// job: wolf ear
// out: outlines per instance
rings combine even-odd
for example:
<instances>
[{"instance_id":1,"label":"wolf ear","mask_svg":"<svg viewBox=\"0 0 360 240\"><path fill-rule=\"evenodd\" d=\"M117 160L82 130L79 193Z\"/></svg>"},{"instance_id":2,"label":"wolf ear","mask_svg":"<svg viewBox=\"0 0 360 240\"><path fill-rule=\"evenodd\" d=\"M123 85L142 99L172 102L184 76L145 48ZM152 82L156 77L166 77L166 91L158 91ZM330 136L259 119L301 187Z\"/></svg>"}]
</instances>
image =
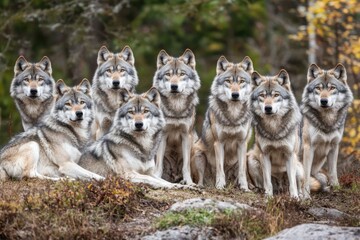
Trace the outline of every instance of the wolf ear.
<instances>
[{"instance_id":1,"label":"wolf ear","mask_svg":"<svg viewBox=\"0 0 360 240\"><path fill-rule=\"evenodd\" d=\"M277 76L276 81L282 86L290 86L290 78L288 73L285 69L281 69Z\"/></svg>"},{"instance_id":2,"label":"wolf ear","mask_svg":"<svg viewBox=\"0 0 360 240\"><path fill-rule=\"evenodd\" d=\"M62 79L60 79L56 82L55 89L55 93L60 96L64 95L69 89L65 83Z\"/></svg>"},{"instance_id":3,"label":"wolf ear","mask_svg":"<svg viewBox=\"0 0 360 240\"><path fill-rule=\"evenodd\" d=\"M46 72L51 76L52 74L52 70L51 63L50 59L46 56L44 56L40 61L39 63L38 63L41 69Z\"/></svg>"},{"instance_id":4,"label":"wolf ear","mask_svg":"<svg viewBox=\"0 0 360 240\"><path fill-rule=\"evenodd\" d=\"M333 74L338 80L343 82L344 83L348 82L347 81L347 77L346 68L340 63L339 62L333 70Z\"/></svg>"},{"instance_id":5,"label":"wolf ear","mask_svg":"<svg viewBox=\"0 0 360 240\"><path fill-rule=\"evenodd\" d=\"M123 88L121 90L120 88L119 95L120 93L121 102L124 103L128 102L131 97L133 96L127 89Z\"/></svg>"},{"instance_id":6,"label":"wolf ear","mask_svg":"<svg viewBox=\"0 0 360 240\"><path fill-rule=\"evenodd\" d=\"M194 53L189 49L186 49L182 56L179 58L183 60L185 64L189 65L192 69L195 69L196 64L195 57Z\"/></svg>"},{"instance_id":7,"label":"wolf ear","mask_svg":"<svg viewBox=\"0 0 360 240\"><path fill-rule=\"evenodd\" d=\"M28 65L28 63L26 59L24 58L26 57L20 56L16 61L14 68L14 70L15 76L16 76L25 70Z\"/></svg>"},{"instance_id":8,"label":"wolf ear","mask_svg":"<svg viewBox=\"0 0 360 240\"><path fill-rule=\"evenodd\" d=\"M157 69L159 69L163 66L166 65L166 64L170 59L171 58L165 50L161 50L158 55L157 58Z\"/></svg>"},{"instance_id":9,"label":"wolf ear","mask_svg":"<svg viewBox=\"0 0 360 240\"><path fill-rule=\"evenodd\" d=\"M308 83L309 83L319 76L320 72L321 74L321 69L315 64L311 64L308 69L307 78Z\"/></svg>"},{"instance_id":10,"label":"wolf ear","mask_svg":"<svg viewBox=\"0 0 360 240\"><path fill-rule=\"evenodd\" d=\"M83 92L85 94L90 96L91 92L91 87L90 83L88 79L84 78L81 82L77 87L77 90Z\"/></svg>"},{"instance_id":11,"label":"wolf ear","mask_svg":"<svg viewBox=\"0 0 360 240\"><path fill-rule=\"evenodd\" d=\"M256 87L260 85L263 81L262 77L258 72L254 71L251 75L251 81L252 85Z\"/></svg>"},{"instance_id":12,"label":"wolf ear","mask_svg":"<svg viewBox=\"0 0 360 240\"><path fill-rule=\"evenodd\" d=\"M149 101L153 103L158 107L160 107L161 101L160 95L158 90L154 87L153 87L147 91L144 95L144 97L146 97Z\"/></svg>"},{"instance_id":13,"label":"wolf ear","mask_svg":"<svg viewBox=\"0 0 360 240\"><path fill-rule=\"evenodd\" d=\"M225 72L227 68L229 63L227 59L223 56L221 56L218 60L217 62L216 73L218 75L224 72L224 70Z\"/></svg>"},{"instance_id":14,"label":"wolf ear","mask_svg":"<svg viewBox=\"0 0 360 240\"><path fill-rule=\"evenodd\" d=\"M240 63L240 65L244 70L250 74L252 74L253 70L254 71L252 59L251 61L250 57L246 56Z\"/></svg>"},{"instance_id":15,"label":"wolf ear","mask_svg":"<svg viewBox=\"0 0 360 240\"><path fill-rule=\"evenodd\" d=\"M106 47L107 46L102 46L99 51L98 53L97 62L98 66L99 66L105 62L106 61L107 61L111 53Z\"/></svg>"},{"instance_id":16,"label":"wolf ear","mask_svg":"<svg viewBox=\"0 0 360 240\"><path fill-rule=\"evenodd\" d=\"M130 47L129 46L125 46L122 51L121 51L119 55L127 62L129 63L133 66L134 66L135 60L133 53Z\"/></svg>"}]
</instances>

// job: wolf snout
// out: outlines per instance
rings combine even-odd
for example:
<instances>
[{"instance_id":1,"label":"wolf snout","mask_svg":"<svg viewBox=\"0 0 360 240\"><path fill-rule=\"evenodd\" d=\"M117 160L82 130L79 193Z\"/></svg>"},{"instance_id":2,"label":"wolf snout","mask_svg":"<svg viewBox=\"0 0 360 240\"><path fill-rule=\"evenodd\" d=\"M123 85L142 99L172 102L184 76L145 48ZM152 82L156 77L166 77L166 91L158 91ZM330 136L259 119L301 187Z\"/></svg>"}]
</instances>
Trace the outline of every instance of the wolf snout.
<instances>
[{"instance_id":1,"label":"wolf snout","mask_svg":"<svg viewBox=\"0 0 360 240\"><path fill-rule=\"evenodd\" d=\"M232 94L232 98L233 100L237 100L239 97L240 96L238 92L233 92Z\"/></svg>"},{"instance_id":2,"label":"wolf snout","mask_svg":"<svg viewBox=\"0 0 360 240\"><path fill-rule=\"evenodd\" d=\"M272 106L265 106L265 108L264 109L266 114L271 114L272 112Z\"/></svg>"},{"instance_id":3,"label":"wolf snout","mask_svg":"<svg viewBox=\"0 0 360 240\"><path fill-rule=\"evenodd\" d=\"M30 92L30 96L32 97L36 97L38 92L37 89L31 89Z\"/></svg>"},{"instance_id":4,"label":"wolf snout","mask_svg":"<svg viewBox=\"0 0 360 240\"><path fill-rule=\"evenodd\" d=\"M322 98L320 101L321 107L327 107L328 105L328 99Z\"/></svg>"},{"instance_id":5,"label":"wolf snout","mask_svg":"<svg viewBox=\"0 0 360 240\"><path fill-rule=\"evenodd\" d=\"M119 88L120 84L120 81L118 80L116 80L112 82L113 88Z\"/></svg>"},{"instance_id":6,"label":"wolf snout","mask_svg":"<svg viewBox=\"0 0 360 240\"><path fill-rule=\"evenodd\" d=\"M77 111L75 112L77 119L82 119L83 117L83 112L81 111Z\"/></svg>"},{"instance_id":7,"label":"wolf snout","mask_svg":"<svg viewBox=\"0 0 360 240\"><path fill-rule=\"evenodd\" d=\"M174 84L171 84L171 90L173 91L177 91L178 89L178 85Z\"/></svg>"},{"instance_id":8,"label":"wolf snout","mask_svg":"<svg viewBox=\"0 0 360 240\"><path fill-rule=\"evenodd\" d=\"M143 124L144 126L143 122L135 122L135 127L137 131L139 131L143 129Z\"/></svg>"}]
</instances>

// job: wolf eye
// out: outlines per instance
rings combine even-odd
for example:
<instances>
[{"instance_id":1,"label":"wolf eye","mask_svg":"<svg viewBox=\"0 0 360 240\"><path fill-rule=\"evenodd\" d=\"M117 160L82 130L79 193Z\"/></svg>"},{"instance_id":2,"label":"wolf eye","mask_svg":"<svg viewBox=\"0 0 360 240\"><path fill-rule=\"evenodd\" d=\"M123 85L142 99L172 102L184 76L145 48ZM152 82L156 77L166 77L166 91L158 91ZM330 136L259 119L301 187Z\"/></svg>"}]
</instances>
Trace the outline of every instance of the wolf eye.
<instances>
[{"instance_id":1,"label":"wolf eye","mask_svg":"<svg viewBox=\"0 0 360 240\"><path fill-rule=\"evenodd\" d=\"M264 98L266 96L264 95L266 94L262 93L258 95L260 96L258 97Z\"/></svg>"},{"instance_id":2,"label":"wolf eye","mask_svg":"<svg viewBox=\"0 0 360 240\"><path fill-rule=\"evenodd\" d=\"M241 84L245 82L245 79L241 78L240 83Z\"/></svg>"},{"instance_id":3,"label":"wolf eye","mask_svg":"<svg viewBox=\"0 0 360 240\"><path fill-rule=\"evenodd\" d=\"M317 90L321 90L321 87L320 86L316 86L315 89Z\"/></svg>"},{"instance_id":4,"label":"wolf eye","mask_svg":"<svg viewBox=\"0 0 360 240\"><path fill-rule=\"evenodd\" d=\"M120 72L125 72L125 70L126 69L122 68L121 67Z\"/></svg>"},{"instance_id":5,"label":"wolf eye","mask_svg":"<svg viewBox=\"0 0 360 240\"><path fill-rule=\"evenodd\" d=\"M150 111L148 109L143 109L145 110L142 112L147 113Z\"/></svg>"},{"instance_id":6,"label":"wolf eye","mask_svg":"<svg viewBox=\"0 0 360 240\"><path fill-rule=\"evenodd\" d=\"M107 69L106 70L107 73L111 73L113 71L110 69L111 68Z\"/></svg>"},{"instance_id":7,"label":"wolf eye","mask_svg":"<svg viewBox=\"0 0 360 240\"><path fill-rule=\"evenodd\" d=\"M277 92L276 94L275 92L274 97L279 97L280 96Z\"/></svg>"},{"instance_id":8,"label":"wolf eye","mask_svg":"<svg viewBox=\"0 0 360 240\"><path fill-rule=\"evenodd\" d=\"M25 82L29 82L29 77L28 79L27 77L23 79Z\"/></svg>"},{"instance_id":9,"label":"wolf eye","mask_svg":"<svg viewBox=\"0 0 360 240\"><path fill-rule=\"evenodd\" d=\"M164 74L168 77L170 77L171 74L168 72Z\"/></svg>"},{"instance_id":10,"label":"wolf eye","mask_svg":"<svg viewBox=\"0 0 360 240\"><path fill-rule=\"evenodd\" d=\"M333 90L336 88L333 86L332 86L328 89Z\"/></svg>"},{"instance_id":11,"label":"wolf eye","mask_svg":"<svg viewBox=\"0 0 360 240\"><path fill-rule=\"evenodd\" d=\"M186 73L182 72L181 71L180 76L184 76L185 74Z\"/></svg>"},{"instance_id":12,"label":"wolf eye","mask_svg":"<svg viewBox=\"0 0 360 240\"><path fill-rule=\"evenodd\" d=\"M81 105L85 104L85 101L81 100L80 103Z\"/></svg>"},{"instance_id":13,"label":"wolf eye","mask_svg":"<svg viewBox=\"0 0 360 240\"><path fill-rule=\"evenodd\" d=\"M66 102L65 105L67 106L71 106L71 102Z\"/></svg>"},{"instance_id":14,"label":"wolf eye","mask_svg":"<svg viewBox=\"0 0 360 240\"><path fill-rule=\"evenodd\" d=\"M133 110L129 110L128 113L128 114L132 114L133 116L134 112Z\"/></svg>"},{"instance_id":15,"label":"wolf eye","mask_svg":"<svg viewBox=\"0 0 360 240\"><path fill-rule=\"evenodd\" d=\"M225 80L226 83L230 83L230 80L228 79Z\"/></svg>"}]
</instances>

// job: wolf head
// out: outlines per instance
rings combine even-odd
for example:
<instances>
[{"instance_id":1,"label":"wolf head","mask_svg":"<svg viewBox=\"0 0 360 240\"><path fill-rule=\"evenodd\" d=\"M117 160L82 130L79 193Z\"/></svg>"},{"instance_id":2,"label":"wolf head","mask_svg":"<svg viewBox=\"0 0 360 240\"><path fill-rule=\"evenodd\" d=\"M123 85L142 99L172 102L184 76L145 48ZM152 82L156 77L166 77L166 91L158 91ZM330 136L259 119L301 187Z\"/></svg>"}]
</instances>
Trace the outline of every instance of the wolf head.
<instances>
[{"instance_id":1,"label":"wolf head","mask_svg":"<svg viewBox=\"0 0 360 240\"><path fill-rule=\"evenodd\" d=\"M54 88L55 83L52 77L52 72L51 63L48 57L44 56L40 62L34 63L30 63L21 55L17 60L14 67L14 77L12 81L10 92L12 97L16 97L23 96L33 99L46 99L53 96Z\"/></svg>"},{"instance_id":2,"label":"wolf head","mask_svg":"<svg viewBox=\"0 0 360 240\"><path fill-rule=\"evenodd\" d=\"M211 91L212 95L217 96L220 100L225 101L246 101L249 99L249 95L251 91L251 75L253 71L253 64L250 58L246 57L239 63L235 64L230 62L222 55L217 61L216 76L213 82L211 87Z\"/></svg>"},{"instance_id":3,"label":"wolf head","mask_svg":"<svg viewBox=\"0 0 360 240\"><path fill-rule=\"evenodd\" d=\"M99 87L104 90L109 89L115 90L124 88L130 91L133 91L135 86L138 84L138 79L137 72L134 65L135 61L133 53L129 46L125 46L120 53L113 53L108 50L104 45L99 49L97 61L98 66L94 76L93 83Z\"/></svg>"},{"instance_id":4,"label":"wolf head","mask_svg":"<svg viewBox=\"0 0 360 240\"><path fill-rule=\"evenodd\" d=\"M54 111L57 117L57 119L66 124L70 125L81 124L86 126L92 122L93 118L92 105L92 101L90 95L90 84L87 79L83 79L81 83L75 87L71 88L66 85L63 80L59 79L56 83L56 99Z\"/></svg>"},{"instance_id":5,"label":"wolf head","mask_svg":"<svg viewBox=\"0 0 360 240\"><path fill-rule=\"evenodd\" d=\"M347 84L347 75L345 67L341 64L336 65L334 69L326 70L320 69L316 64L312 64L308 69L307 78L308 83L305 88L303 95L303 102L307 100L309 104L312 108L319 109L337 109L342 107L346 103L352 102L353 97L350 89Z\"/></svg>"},{"instance_id":6,"label":"wolf head","mask_svg":"<svg viewBox=\"0 0 360 240\"><path fill-rule=\"evenodd\" d=\"M289 75L283 68L277 75L273 76L261 76L258 72L253 72L251 76L252 83L254 91L251 94L251 102L252 108L255 113L260 116L271 115L275 114L281 116L285 115L289 110L294 107L293 103L294 97L291 91Z\"/></svg>"},{"instance_id":7,"label":"wolf head","mask_svg":"<svg viewBox=\"0 0 360 240\"><path fill-rule=\"evenodd\" d=\"M123 131L129 134L142 134L147 133L151 135L163 128L165 124L165 120L162 112L160 108L160 97L159 93L156 88L152 88L145 93L140 95L136 94L132 94L126 91L127 90L122 91L122 96L125 103L117 110L113 124L113 128L119 127Z\"/></svg>"},{"instance_id":8,"label":"wolf head","mask_svg":"<svg viewBox=\"0 0 360 240\"><path fill-rule=\"evenodd\" d=\"M189 95L197 91L200 87L200 80L195 68L196 63L194 54L190 49L186 49L182 56L177 58L169 56L164 49L160 51L157 58L157 70L154 77L153 82L153 86L159 90L161 94L168 97L169 96L179 94L185 95Z\"/></svg>"}]
</instances>

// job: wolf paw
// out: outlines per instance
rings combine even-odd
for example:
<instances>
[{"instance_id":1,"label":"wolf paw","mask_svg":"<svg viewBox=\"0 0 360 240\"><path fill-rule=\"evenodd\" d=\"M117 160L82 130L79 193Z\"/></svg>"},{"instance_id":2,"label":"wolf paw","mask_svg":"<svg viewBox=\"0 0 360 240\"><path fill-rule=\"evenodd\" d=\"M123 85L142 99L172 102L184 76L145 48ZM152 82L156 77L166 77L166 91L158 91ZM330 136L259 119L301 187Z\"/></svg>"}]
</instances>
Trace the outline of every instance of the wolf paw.
<instances>
[{"instance_id":1,"label":"wolf paw","mask_svg":"<svg viewBox=\"0 0 360 240\"><path fill-rule=\"evenodd\" d=\"M218 180L216 183L216 188L219 189L224 189L224 188L226 184L225 180Z\"/></svg>"}]
</instances>

